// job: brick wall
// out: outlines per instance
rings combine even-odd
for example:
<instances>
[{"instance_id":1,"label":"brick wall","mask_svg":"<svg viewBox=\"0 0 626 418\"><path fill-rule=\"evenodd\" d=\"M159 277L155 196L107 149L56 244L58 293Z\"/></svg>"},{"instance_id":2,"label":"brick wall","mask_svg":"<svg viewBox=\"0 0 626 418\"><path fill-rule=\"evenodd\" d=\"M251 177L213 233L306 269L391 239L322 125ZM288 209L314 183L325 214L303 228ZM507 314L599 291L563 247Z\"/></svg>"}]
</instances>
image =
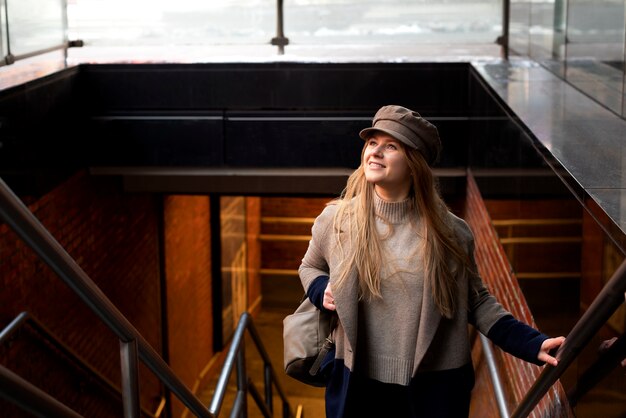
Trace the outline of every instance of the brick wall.
<instances>
[{"instance_id":1,"label":"brick wall","mask_svg":"<svg viewBox=\"0 0 626 418\"><path fill-rule=\"evenodd\" d=\"M520 320L535 326L533 317L501 245L477 186L472 176L468 174L466 206L463 215L474 233L475 239L475 257L479 273L490 291L507 310ZM494 352L500 376L503 381L505 395L510 411L514 410L541 372L541 368L508 355L496 348ZM573 416L561 384L557 382L548 392L530 416L535 417L547 416L554 417L569 417ZM472 399L472 409L470 416L481 417L498 416L498 410L492 395L493 390L473 391L474 396L486 393L490 395L485 399ZM476 338L473 354L477 380L477 388L491 387L491 383L487 381L486 364L481 359L480 341Z\"/></svg>"},{"instance_id":2,"label":"brick wall","mask_svg":"<svg viewBox=\"0 0 626 418\"><path fill-rule=\"evenodd\" d=\"M157 218L158 213L154 198L148 195L136 195L122 194L118 185L108 180L95 180L82 171L39 199L28 199L30 208L52 234L108 297L159 352L161 345ZM25 310L33 314L60 340L81 356L112 382L119 385L119 341L78 298L5 224L0 230L0 326L4 326L20 312ZM24 332L0 349L0 362L44 389L59 395L63 401L84 413L90 407L81 389L64 387L61 381L67 379L77 386L82 382L58 371L62 362L50 362L59 356L38 339L29 337ZM151 410L155 409L160 393L160 386L154 377L142 367L140 374L143 403ZM11 410L4 404L0 404L0 410ZM98 416L92 410L87 416Z\"/></svg>"}]
</instances>

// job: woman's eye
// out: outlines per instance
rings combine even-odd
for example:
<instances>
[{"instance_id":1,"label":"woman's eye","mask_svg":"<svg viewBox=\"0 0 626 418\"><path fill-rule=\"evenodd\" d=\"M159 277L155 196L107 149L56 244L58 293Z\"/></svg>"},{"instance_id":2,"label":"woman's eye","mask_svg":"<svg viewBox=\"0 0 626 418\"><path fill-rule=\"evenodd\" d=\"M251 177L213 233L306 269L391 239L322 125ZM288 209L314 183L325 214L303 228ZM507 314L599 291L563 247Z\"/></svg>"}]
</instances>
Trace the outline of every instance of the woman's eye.
<instances>
[{"instance_id":1,"label":"woman's eye","mask_svg":"<svg viewBox=\"0 0 626 418\"><path fill-rule=\"evenodd\" d=\"M371 140L370 140L368 144L370 146L376 146L376 142Z\"/></svg>"},{"instance_id":2,"label":"woman's eye","mask_svg":"<svg viewBox=\"0 0 626 418\"><path fill-rule=\"evenodd\" d=\"M387 147L389 149L395 150L398 148L393 144L388 144Z\"/></svg>"}]
</instances>

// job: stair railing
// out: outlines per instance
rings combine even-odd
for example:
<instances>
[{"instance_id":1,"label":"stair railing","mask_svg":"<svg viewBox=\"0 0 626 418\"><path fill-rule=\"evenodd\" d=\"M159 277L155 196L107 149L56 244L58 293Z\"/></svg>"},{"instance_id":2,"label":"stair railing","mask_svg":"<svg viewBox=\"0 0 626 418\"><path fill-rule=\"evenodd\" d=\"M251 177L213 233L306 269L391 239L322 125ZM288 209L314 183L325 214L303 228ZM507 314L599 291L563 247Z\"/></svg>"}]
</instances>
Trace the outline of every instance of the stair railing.
<instances>
[{"instance_id":1,"label":"stair railing","mask_svg":"<svg viewBox=\"0 0 626 418\"><path fill-rule=\"evenodd\" d=\"M528 380L529 389L520 391L517 399L522 398L512 414L509 414L502 386L491 351L490 344L485 338L481 338L483 352L493 384L495 397L501 418L523 418L531 414L537 405L553 386L593 337L623 302L626 289L626 261L624 261L568 335L566 341L556 354L560 364L556 367L546 365L539 375ZM493 274L488 274L490 269L484 272L484 279L490 279L490 284L501 292L512 291L510 287L500 286L503 282L502 277L512 272L510 265L506 259L506 255L501 245L491 246L498 238L490 218L487 226L484 220L489 218L477 185L471 171L468 171L467 195L468 199L465 216L474 230L476 238L477 261L479 269L481 264L487 264L490 268L499 263L501 269ZM576 403L578 399L623 359L626 348L626 336L622 335L600 359L585 372L575 388L566 394L557 389L554 400L557 407L562 403L569 402L561 416L571 416L569 407ZM496 247L498 251L493 258L487 257Z\"/></svg>"},{"instance_id":2,"label":"stair railing","mask_svg":"<svg viewBox=\"0 0 626 418\"><path fill-rule=\"evenodd\" d=\"M82 416L54 398L3 366L0 366L0 391L0 397L17 404L20 407L38 417L63 418L82 418Z\"/></svg>"},{"instance_id":3,"label":"stair railing","mask_svg":"<svg viewBox=\"0 0 626 418\"><path fill-rule=\"evenodd\" d=\"M89 374L102 388L106 390L113 396L121 399L121 388L109 380L101 374L77 354L57 338L38 320L29 313L24 311L17 315L5 328L0 331L0 347L9 341L14 334L24 326L28 324L32 329L52 344L56 350L83 370L86 370ZM163 405L166 398L162 396L159 406L154 414L145 408L141 408L142 416L158 418L163 409Z\"/></svg>"},{"instance_id":4,"label":"stair railing","mask_svg":"<svg viewBox=\"0 0 626 418\"><path fill-rule=\"evenodd\" d=\"M249 391L263 415L267 418L273 417L273 400L272 385L276 386L277 391L282 401L282 414L284 418L288 418L292 416L290 405L273 369L270 358L265 349L249 313L245 311L241 316L234 334L223 368L219 377L209 410L212 415L218 416L223 402L229 379L235 367L237 372L237 393L231 413L231 417L239 417L240 412L246 409L246 396ZM248 376L245 364L245 348L244 339L246 329L264 363L264 399L254 384Z\"/></svg>"},{"instance_id":5,"label":"stair railing","mask_svg":"<svg viewBox=\"0 0 626 418\"><path fill-rule=\"evenodd\" d=\"M131 356L139 357L154 374L198 417L211 418L210 414L195 395L188 389L159 355L89 277L84 271L12 191L4 181L0 178L0 216L26 244L30 246L36 253L120 339L120 353L123 375L122 380L125 417L137 417L139 409L137 404L128 404L136 401L138 386L136 375L129 372L132 366ZM136 350L128 349L136 343Z\"/></svg>"},{"instance_id":6,"label":"stair railing","mask_svg":"<svg viewBox=\"0 0 626 418\"><path fill-rule=\"evenodd\" d=\"M618 268L586 311L567 336L565 342L558 351L556 356L560 363L555 367L546 366L510 418L523 418L529 415L532 410L555 382L562 376L565 371L577 357L594 336L623 302L626 291L626 259Z\"/></svg>"},{"instance_id":7,"label":"stair railing","mask_svg":"<svg viewBox=\"0 0 626 418\"><path fill-rule=\"evenodd\" d=\"M494 390L494 394L498 409L501 418L509 418L509 413L503 386L499 375L494 353L490 342L487 337L479 333L479 336L484 357L487 364L489 374Z\"/></svg>"},{"instance_id":8,"label":"stair railing","mask_svg":"<svg viewBox=\"0 0 626 418\"><path fill-rule=\"evenodd\" d=\"M222 405L228 379L232 371L235 356L237 360L238 393L231 417L246 416L246 391L249 390L255 400L261 399L255 387L248 378L245 368L245 353L243 343L243 330L248 329L265 363L266 398L264 407L260 406L265 416L270 417L266 411L272 411L271 384L266 383L273 381L283 401L283 416L291 417L289 405L284 392L280 386L249 314L243 313L227 357L210 410L190 391L169 366L106 296L34 215L13 192L0 177L0 217L78 296L119 338L124 418L139 418L138 359L142 361L173 394L197 417L216 418ZM79 416L73 411L6 369L0 366L0 396L9 396L19 385L20 393L12 393L12 398L27 400L26 408L29 402L45 402L41 407L50 408L49 412L57 411L53 416Z\"/></svg>"}]
</instances>

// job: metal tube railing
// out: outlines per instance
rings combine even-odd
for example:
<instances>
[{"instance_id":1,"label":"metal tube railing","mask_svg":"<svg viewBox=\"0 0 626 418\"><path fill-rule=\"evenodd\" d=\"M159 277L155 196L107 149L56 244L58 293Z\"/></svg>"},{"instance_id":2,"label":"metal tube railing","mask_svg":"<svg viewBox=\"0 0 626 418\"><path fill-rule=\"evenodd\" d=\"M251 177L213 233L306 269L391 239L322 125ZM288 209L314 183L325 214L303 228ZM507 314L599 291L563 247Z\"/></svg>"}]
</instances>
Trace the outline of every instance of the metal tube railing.
<instances>
[{"instance_id":1,"label":"metal tube railing","mask_svg":"<svg viewBox=\"0 0 626 418\"><path fill-rule=\"evenodd\" d=\"M27 312L22 312L11 321L4 329L0 331L0 345L7 341L13 334L16 331L25 323L29 320L30 316Z\"/></svg>"},{"instance_id":2,"label":"metal tube railing","mask_svg":"<svg viewBox=\"0 0 626 418\"><path fill-rule=\"evenodd\" d=\"M284 52L284 47L289 44L289 39L284 36L283 23L283 0L277 0L277 19L276 17L277 26L276 30L277 32L276 37L272 38L271 43L273 45L278 46L278 54L283 56Z\"/></svg>"},{"instance_id":3,"label":"metal tube railing","mask_svg":"<svg viewBox=\"0 0 626 418\"><path fill-rule=\"evenodd\" d=\"M242 398L242 410L247 412L247 396L245 396L248 391L248 380L246 368L245 355L245 344L243 339L237 353L237 388L238 392L244 395ZM246 413L242 414L242 418L247 415Z\"/></svg>"},{"instance_id":4,"label":"metal tube railing","mask_svg":"<svg viewBox=\"0 0 626 418\"><path fill-rule=\"evenodd\" d=\"M275 386L278 393L283 402L283 407L288 407L287 397L281 386L278 383L278 379L273 368L271 366L271 360L262 343L262 341L254 324L250 321L248 328L249 333L255 345L267 368L272 381L275 382ZM249 314L245 313L246 314L249 319Z\"/></svg>"},{"instance_id":5,"label":"metal tube railing","mask_svg":"<svg viewBox=\"0 0 626 418\"><path fill-rule=\"evenodd\" d=\"M209 407L209 412L214 416L218 416L223 402L230 376L235 365L236 356L244 336L244 332L247 325L246 320L242 317L239 322L236 329L220 375L217 382L215 391Z\"/></svg>"},{"instance_id":6,"label":"metal tube railing","mask_svg":"<svg viewBox=\"0 0 626 418\"><path fill-rule=\"evenodd\" d=\"M510 26L509 28L510 20L510 0L503 0L503 8L502 27L501 44L502 58L508 61L509 57L509 44Z\"/></svg>"},{"instance_id":7,"label":"metal tube railing","mask_svg":"<svg viewBox=\"0 0 626 418\"><path fill-rule=\"evenodd\" d=\"M273 414L273 394L271 382L272 380L272 370L270 365L266 364L264 368L264 372L265 394L265 402L267 407L269 411Z\"/></svg>"},{"instance_id":8,"label":"metal tube railing","mask_svg":"<svg viewBox=\"0 0 626 418\"><path fill-rule=\"evenodd\" d=\"M556 367L546 366L541 374L511 416L511 418L522 418L527 417L541 399L571 364L594 336L623 302L626 289L626 261L624 261L603 288L599 294L571 331L556 355L559 363Z\"/></svg>"},{"instance_id":9,"label":"metal tube railing","mask_svg":"<svg viewBox=\"0 0 626 418\"><path fill-rule=\"evenodd\" d=\"M82 418L82 416L30 383L3 366L0 366L0 388L5 389L0 392L0 396L13 403L36 416L43 417L58 418Z\"/></svg>"},{"instance_id":10,"label":"metal tube railing","mask_svg":"<svg viewBox=\"0 0 626 418\"><path fill-rule=\"evenodd\" d=\"M105 390L114 396L121 396L122 390L116 385L102 375L90 365L85 360L81 358L68 347L57 339L47 328L28 312L24 311L19 314L4 328L0 332L0 345L6 343L13 335L18 330L27 323L36 332L48 340L61 355L74 362L89 373L90 377L94 379ZM141 409L143 416L155 417L159 417L163 410L165 405L165 397L162 397L159 405L154 413L144 408Z\"/></svg>"},{"instance_id":11,"label":"metal tube railing","mask_svg":"<svg viewBox=\"0 0 626 418\"><path fill-rule=\"evenodd\" d=\"M0 0L2 3L2 10L4 11L3 15L0 20L4 25L5 35L4 44L6 47L5 55L2 62L0 64L2 65L14 63L14 59L11 53L10 33L9 29L8 8L7 0Z\"/></svg>"},{"instance_id":12,"label":"metal tube railing","mask_svg":"<svg viewBox=\"0 0 626 418\"><path fill-rule=\"evenodd\" d=\"M95 284L82 269L11 190L1 178L0 181L0 216L24 242L28 244L35 252L83 301L123 342L137 341L139 355L141 359L158 378L198 417L211 417L211 415L198 399L180 380L159 355Z\"/></svg>"},{"instance_id":13,"label":"metal tube railing","mask_svg":"<svg viewBox=\"0 0 626 418\"><path fill-rule=\"evenodd\" d=\"M248 378L245 364L244 333L247 329L264 363L266 385L273 382L283 402L283 417L291 417L291 410L285 394L281 387L249 313L242 314L236 330L209 409L203 406L199 400L178 378L158 354L91 280L81 268L4 182L0 178L0 217L47 264L120 339L120 349L124 410L125 417L139 417L139 406L137 357L198 417L216 418L222 405L228 381L236 361L238 393L230 416L237 417L247 411ZM20 402L20 406L25 407L30 403L41 404L48 417L57 409L62 410L64 406L18 376L2 368L4 380L0 380L0 396L11 396L11 401ZM0 342L6 341L28 318L28 313L21 313L0 334ZM267 411L267 406L272 406L269 397L261 409ZM266 397L272 396L272 391L265 388ZM75 417L70 409L67 415L52 415ZM10 390L6 390L6 385L12 385Z\"/></svg>"},{"instance_id":14,"label":"metal tube railing","mask_svg":"<svg viewBox=\"0 0 626 418\"><path fill-rule=\"evenodd\" d=\"M264 401L264 400L259 391L256 387L253 382L249 380L248 383L248 390L259 409L264 417L265 418L272 418L273 414L268 408Z\"/></svg>"},{"instance_id":15,"label":"metal tube railing","mask_svg":"<svg viewBox=\"0 0 626 418\"><path fill-rule=\"evenodd\" d=\"M0 61L0 66L13 64L17 61L33 57L55 51L60 50L66 50L69 46L69 42L64 43L60 44L46 48L41 49L27 53L18 55L9 54L5 57L3 61Z\"/></svg>"},{"instance_id":16,"label":"metal tube railing","mask_svg":"<svg viewBox=\"0 0 626 418\"><path fill-rule=\"evenodd\" d=\"M492 382L495 396L501 418L509 418L509 413L503 388L498 372L491 344L488 338L479 332L479 334L481 343L485 360L486 360L489 372Z\"/></svg>"},{"instance_id":17,"label":"metal tube railing","mask_svg":"<svg viewBox=\"0 0 626 418\"><path fill-rule=\"evenodd\" d=\"M120 350L122 378L122 389L124 412L124 418L138 418L140 414L139 387L137 353L137 344L136 339L128 342L124 342L120 341Z\"/></svg>"},{"instance_id":18,"label":"metal tube railing","mask_svg":"<svg viewBox=\"0 0 626 418\"><path fill-rule=\"evenodd\" d=\"M241 316L233 336L229 350L226 356L225 362L217 382L216 389L209 407L210 413L214 416L218 416L223 402L230 376L237 362L238 384L238 394L235 403L241 402L245 402L245 395L242 399L239 395L244 392L240 383L240 379L245 379L245 387L249 390L251 389L247 385L248 379L243 362L242 357L239 353L242 349L246 330L248 330L250 336L267 369L270 369L266 373L270 376L269 383L274 385L283 403L283 418L291 417L292 413L286 396L277 378L274 370L271 366L271 361L264 347L252 320L251 316L248 312L244 312ZM242 405L235 405L231 412L231 416L235 416L233 411L237 410L241 410ZM265 405L270 405L268 399L265 399ZM266 396L272 392L265 389ZM262 412L267 408L263 408L259 405ZM253 391L259 392L254 387ZM269 384L266 377L266 385Z\"/></svg>"}]
</instances>

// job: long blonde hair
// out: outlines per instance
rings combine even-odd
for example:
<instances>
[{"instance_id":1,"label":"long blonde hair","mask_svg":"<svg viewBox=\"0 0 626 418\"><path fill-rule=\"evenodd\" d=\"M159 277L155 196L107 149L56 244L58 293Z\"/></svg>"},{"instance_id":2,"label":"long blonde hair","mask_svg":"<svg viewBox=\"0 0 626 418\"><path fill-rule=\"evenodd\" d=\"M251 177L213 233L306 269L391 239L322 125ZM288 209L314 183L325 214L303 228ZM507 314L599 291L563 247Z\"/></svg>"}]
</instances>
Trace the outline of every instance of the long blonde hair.
<instances>
[{"instance_id":1,"label":"long blonde hair","mask_svg":"<svg viewBox=\"0 0 626 418\"><path fill-rule=\"evenodd\" d=\"M446 222L447 208L438 191L434 176L426 161L418 151L400 144L411 172L411 189L410 196L412 207L419 214L420 220L417 224L418 232L424 239L424 277L432 292L433 299L442 315L449 318L454 316L456 305L456 280L466 275L471 270L468 256L456 241L452 227ZM343 286L348 276L356 269L360 287L360 297L370 298L381 297L381 268L383 261L381 238L376 228L374 202L374 185L366 181L363 162L364 147L361 158L361 164L349 178L340 198L332 203L339 204L333 220L333 231L340 249L342 260L333 286L335 290ZM343 238L350 240L346 250L342 242Z\"/></svg>"}]
</instances>

